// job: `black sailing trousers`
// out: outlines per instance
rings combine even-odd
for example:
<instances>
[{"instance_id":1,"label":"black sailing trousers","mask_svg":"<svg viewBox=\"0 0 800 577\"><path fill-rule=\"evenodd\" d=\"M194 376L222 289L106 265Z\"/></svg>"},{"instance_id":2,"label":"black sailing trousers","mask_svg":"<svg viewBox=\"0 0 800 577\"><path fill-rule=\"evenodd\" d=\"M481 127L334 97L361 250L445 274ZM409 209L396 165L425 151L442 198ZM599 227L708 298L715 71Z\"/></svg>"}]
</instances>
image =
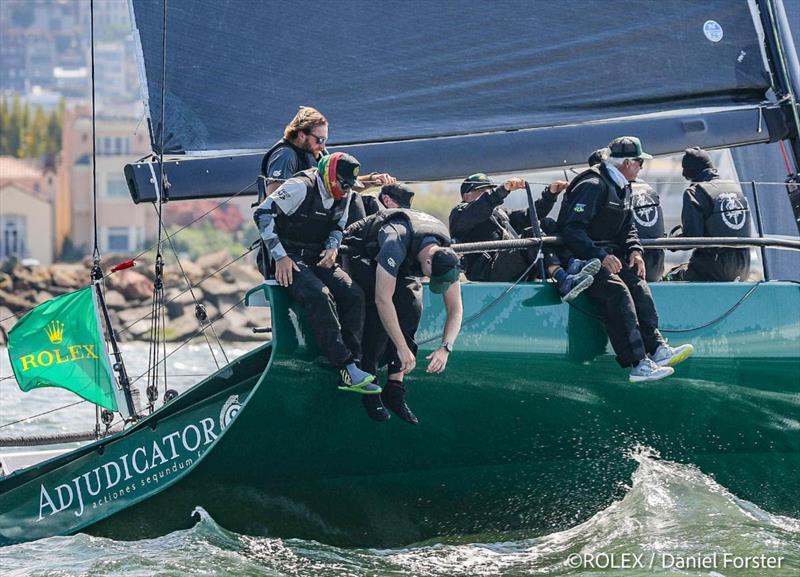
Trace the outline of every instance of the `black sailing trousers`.
<instances>
[{"instance_id":1,"label":"black sailing trousers","mask_svg":"<svg viewBox=\"0 0 800 577\"><path fill-rule=\"evenodd\" d=\"M364 321L364 293L341 268L338 264L329 270L315 265L320 260L319 251L288 251L288 256L294 260L300 270L293 272L293 282L289 285L288 290L293 299L302 305L306 314L306 320L313 332L321 351L335 367L342 368L348 363L361 358L361 337Z\"/></svg>"},{"instance_id":2,"label":"black sailing trousers","mask_svg":"<svg viewBox=\"0 0 800 577\"><path fill-rule=\"evenodd\" d=\"M658 330L659 319L650 289L645 280L639 278L632 269L624 263L622 269L618 274L610 274L604 267L596 274L594 282L585 292L601 306L604 325L618 362L623 367L628 367L636 364L648 354L654 353L658 346L666 342Z\"/></svg>"},{"instance_id":3,"label":"black sailing trousers","mask_svg":"<svg viewBox=\"0 0 800 577\"><path fill-rule=\"evenodd\" d=\"M390 375L399 372L401 366L395 345L390 339L379 316L375 302L376 269L377 265L374 261L366 261L359 259L352 259L350 265L353 278L364 289L366 308L363 339L363 357L361 368L374 375L379 367L386 361ZM415 337L422 315L422 286L418 279L412 276L405 276L401 274L397 279L393 300L401 330L412 353L416 356L417 348Z\"/></svg>"}]
</instances>

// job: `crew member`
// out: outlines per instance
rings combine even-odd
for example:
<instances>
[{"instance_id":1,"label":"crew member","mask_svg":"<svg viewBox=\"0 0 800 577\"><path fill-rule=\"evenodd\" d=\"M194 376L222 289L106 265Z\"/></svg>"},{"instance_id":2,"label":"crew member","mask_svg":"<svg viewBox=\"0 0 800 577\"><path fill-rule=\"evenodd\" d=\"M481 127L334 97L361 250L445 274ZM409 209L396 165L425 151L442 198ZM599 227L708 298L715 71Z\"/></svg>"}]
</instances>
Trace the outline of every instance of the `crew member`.
<instances>
[{"instance_id":1,"label":"crew member","mask_svg":"<svg viewBox=\"0 0 800 577\"><path fill-rule=\"evenodd\" d=\"M634 222L640 239L655 239L664 237L665 229L663 211L658 193L642 178L637 176L636 180L631 183L630 203L633 213ZM643 255L646 267L646 281L651 282L660 281L664 275L664 257L665 253L663 249L644 249ZM606 148L594 151L587 161L590 167L601 163L608 153Z\"/></svg>"},{"instance_id":2,"label":"crew member","mask_svg":"<svg viewBox=\"0 0 800 577\"><path fill-rule=\"evenodd\" d=\"M451 233L457 241L466 243L516 239L524 236L531 227L530 210L508 210L502 206L507 196L514 190L525 188L526 182L521 178L511 178L498 187L486 174L478 173L470 176L462 182L460 190L463 201L452 209L449 219ZM467 278L472 281L509 282L517 280L528 270L536 257L537 250L528 249L465 254L464 259ZM561 267L561 260L551 251L544 251L543 256L546 269L551 278L555 278L562 298L568 302L575 298L593 282L592 275L600 269L600 261L595 259L585 262L573 258L566 270ZM557 195L566 188L568 182L557 180L545 188L540 199L535 202L536 213L542 219L551 211L557 199ZM548 226L542 220L542 226Z\"/></svg>"},{"instance_id":3,"label":"crew member","mask_svg":"<svg viewBox=\"0 0 800 577\"><path fill-rule=\"evenodd\" d=\"M647 159L653 158L643 150L637 137L620 137L610 142L608 156L600 163L579 174L567 188L558 219L558 225L567 250L580 259L598 258L603 265L586 293L601 306L604 323L618 362L623 367L631 367L629 378L631 382L659 380L674 373L672 366L686 359L694 349L691 345L669 346L658 330L658 317L650 290L645 280L646 267L630 208L625 205L626 192Z\"/></svg>"},{"instance_id":4,"label":"crew member","mask_svg":"<svg viewBox=\"0 0 800 577\"><path fill-rule=\"evenodd\" d=\"M262 159L259 186L263 188L263 195L272 193L284 181L299 172L316 167L320 159L328 153L326 147L329 137L329 128L327 119L317 110L311 107L301 106L295 116L285 128L283 137L268 150ZM365 187L395 183L395 179L389 174L373 172L369 174L359 175L358 179Z\"/></svg>"},{"instance_id":5,"label":"crew member","mask_svg":"<svg viewBox=\"0 0 800 577\"><path fill-rule=\"evenodd\" d=\"M348 218L348 226L361 219L376 213L387 208L411 208L412 201L415 194L413 190L406 185L401 183L395 183L382 186L377 196L366 194L355 196L351 205Z\"/></svg>"},{"instance_id":6,"label":"crew member","mask_svg":"<svg viewBox=\"0 0 800 577\"><path fill-rule=\"evenodd\" d=\"M684 193L681 219L682 223L682 235L688 237L719 237L746 238L752 236L749 215L748 201L737 184L732 181L721 178L708 153L699 147L687 148L682 160L683 176L692 183ZM687 268L682 276L682 280L693 281L716 281L723 282L748 279L750 265L750 248L696 248L693 252Z\"/></svg>"},{"instance_id":7,"label":"crew member","mask_svg":"<svg viewBox=\"0 0 800 577\"><path fill-rule=\"evenodd\" d=\"M341 374L339 389L366 394L380 394L381 388L373 383L375 376L359 368L361 352L360 338L364 319L364 293L335 262L343 233L351 191L361 186L357 179L360 165L352 155L338 152L321 158L318 167L305 170L288 179L267 197L255 211L254 218L262 239L274 261L274 277L306 311L306 317L322 352Z\"/></svg>"},{"instance_id":8,"label":"crew member","mask_svg":"<svg viewBox=\"0 0 800 577\"><path fill-rule=\"evenodd\" d=\"M401 208L410 209L415 193L411 188L404 184L400 183L383 185L377 197L369 195L361 195L364 202L366 216L370 216L384 209L390 209Z\"/></svg>"},{"instance_id":9,"label":"crew member","mask_svg":"<svg viewBox=\"0 0 800 577\"><path fill-rule=\"evenodd\" d=\"M463 315L459 280L459 257L449 248L451 240L445 225L437 219L419 211L403 209L387 209L351 225L346 231L345 242L354 254L352 261L353 277L365 292L366 306L363 365L364 369L374 374L383 358L388 362L388 379L381 395L361 398L369 416L376 421L386 421L391 417L386 407L408 423L417 424L418 420L406 403L404 376L415 368L417 347L415 337L422 311L422 292L418 277L429 276L431 293L442 294L447 315L440 347L426 357L428 361L427 373L440 373L444 371L460 329Z\"/></svg>"},{"instance_id":10,"label":"crew member","mask_svg":"<svg viewBox=\"0 0 800 577\"><path fill-rule=\"evenodd\" d=\"M316 108L301 106L295 116L284 129L284 136L271 147L262 158L260 174L257 179L258 195L254 207L262 204L267 195L275 191L283 182L297 173L316 167L321 158L329 154L326 148L328 140L329 128L327 120ZM373 172L374 173L358 176L358 181L363 185L363 189L376 185L384 185L393 183L397 180L389 174ZM349 223L364 217L363 204L359 195L353 195L349 204ZM264 276L268 275L269 257L265 245L261 242L256 257L257 266Z\"/></svg>"}]
</instances>

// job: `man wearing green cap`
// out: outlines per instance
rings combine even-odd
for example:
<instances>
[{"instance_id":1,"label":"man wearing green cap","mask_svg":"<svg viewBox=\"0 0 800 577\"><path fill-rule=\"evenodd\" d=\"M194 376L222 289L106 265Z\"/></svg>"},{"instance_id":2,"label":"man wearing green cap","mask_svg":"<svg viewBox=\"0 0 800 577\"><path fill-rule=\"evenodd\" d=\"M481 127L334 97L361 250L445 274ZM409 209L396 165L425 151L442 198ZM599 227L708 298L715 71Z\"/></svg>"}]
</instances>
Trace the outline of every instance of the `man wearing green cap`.
<instances>
[{"instance_id":1,"label":"man wearing green cap","mask_svg":"<svg viewBox=\"0 0 800 577\"><path fill-rule=\"evenodd\" d=\"M451 240L445 224L430 215L410 209L387 209L353 224L346 229L344 242L351 250L351 275L364 291L366 307L364 327L362 368L375 375L379 364L384 359L388 364L388 379L380 395L363 396L362 401L369 416L376 421L385 421L391 418L387 408L408 423L417 424L418 420L406 403L404 376L415 368L417 347L415 337L422 311L422 294L419 277L430 277L430 292L442 295L447 313L441 346L427 357L429 374L444 371L460 329L463 314L459 278L459 257L449 248Z\"/></svg>"},{"instance_id":2,"label":"man wearing green cap","mask_svg":"<svg viewBox=\"0 0 800 577\"><path fill-rule=\"evenodd\" d=\"M672 366L686 359L693 351L693 345L669 346L658 330L658 316L650 290L645 280L646 268L630 205L630 183L635 181L645 161L653 157L643 151L639 138L627 136L613 139L608 148L608 153L601 162L578 175L567 188L558 219L558 225L567 251L579 259L598 258L603 265L586 293L600 305L606 329L620 366L632 368L628 379L632 382L660 380L674 373Z\"/></svg>"},{"instance_id":3,"label":"man wearing green cap","mask_svg":"<svg viewBox=\"0 0 800 577\"><path fill-rule=\"evenodd\" d=\"M525 188L526 182L523 178L513 177L498 186L485 173L476 173L463 180L460 190L462 201L452 209L449 219L451 235L459 242L466 243L516 239L522 237L531 226L530 210L507 210L503 205L510 192ZM463 257L467 279L478 282L514 282L531 269L537 251L529 250L496 251L468 254ZM600 269L600 261L595 259L586 262L571 258L568 267L562 268L560 259L548 249L543 256L547 274L556 280L560 294L565 302L572 301L593 282L592 276ZM544 233L552 232L553 220L544 218L551 211L557 199L557 195L566 188L568 182L556 180L545 188L540 199L534 205Z\"/></svg>"}]
</instances>

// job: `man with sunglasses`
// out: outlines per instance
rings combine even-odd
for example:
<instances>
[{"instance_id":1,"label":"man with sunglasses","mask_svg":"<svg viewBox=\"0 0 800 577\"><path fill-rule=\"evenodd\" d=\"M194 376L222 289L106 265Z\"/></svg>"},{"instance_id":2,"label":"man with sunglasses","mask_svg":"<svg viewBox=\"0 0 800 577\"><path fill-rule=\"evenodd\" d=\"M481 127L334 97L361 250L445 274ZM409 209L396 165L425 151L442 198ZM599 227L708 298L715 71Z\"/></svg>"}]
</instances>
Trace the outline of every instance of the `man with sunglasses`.
<instances>
[{"instance_id":1,"label":"man with sunglasses","mask_svg":"<svg viewBox=\"0 0 800 577\"><path fill-rule=\"evenodd\" d=\"M580 173L566 189L557 223L567 252L579 259L599 259L602 264L586 294L600 305L604 324L619 364L630 369L629 382L654 381L674 374L672 366L686 359L693 351L692 345L669 346L658 329L658 316L650 290L645 280L646 268L630 205L630 190L645 161L653 157L642 150L640 139L630 136L615 138L608 146L608 153L601 162Z\"/></svg>"},{"instance_id":2,"label":"man with sunglasses","mask_svg":"<svg viewBox=\"0 0 800 577\"><path fill-rule=\"evenodd\" d=\"M338 152L321 158L317 167L302 171L285 181L255 209L254 218L262 240L273 260L274 279L305 309L306 319L314 334L321 351L340 373L339 389L369 395L381 394L381 388L373 383L375 376L360 368L361 348L361 334L364 322L364 292L336 262L353 190L364 188L357 180L360 169L359 161L349 154Z\"/></svg>"},{"instance_id":3,"label":"man with sunglasses","mask_svg":"<svg viewBox=\"0 0 800 577\"><path fill-rule=\"evenodd\" d=\"M263 197L271 193L279 187L281 183L297 173L317 166L320 159L328 153L326 147L329 135L328 120L315 108L301 106L296 115L284 129L284 136L265 153L261 165L261 177L259 181L260 195L259 202L263 201ZM391 175L377 172L359 176L358 180L366 186L390 184L396 181Z\"/></svg>"},{"instance_id":4,"label":"man with sunglasses","mask_svg":"<svg viewBox=\"0 0 800 577\"><path fill-rule=\"evenodd\" d=\"M630 204L639 239L657 239L665 236L665 228L663 210L660 204L660 195L644 180L638 176L631 184ZM645 249L643 255L646 267L646 281L651 282L659 282L664 275L665 263L665 251L661 249ZM594 151L588 160L588 166L600 165L609 151L605 148Z\"/></svg>"}]
</instances>

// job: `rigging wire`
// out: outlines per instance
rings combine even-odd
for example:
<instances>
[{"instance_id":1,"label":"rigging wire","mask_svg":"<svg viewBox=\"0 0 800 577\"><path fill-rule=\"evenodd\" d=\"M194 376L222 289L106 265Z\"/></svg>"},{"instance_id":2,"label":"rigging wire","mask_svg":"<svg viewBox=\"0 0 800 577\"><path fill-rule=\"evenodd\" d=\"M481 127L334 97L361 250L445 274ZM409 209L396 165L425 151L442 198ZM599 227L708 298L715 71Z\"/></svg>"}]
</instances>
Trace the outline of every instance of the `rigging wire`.
<instances>
[{"instance_id":1,"label":"rigging wire","mask_svg":"<svg viewBox=\"0 0 800 577\"><path fill-rule=\"evenodd\" d=\"M192 286L195 288L199 287L204 282L224 269L240 260L256 249L254 248L250 248L240 255L210 273ZM118 334L129 331L133 326L150 317L152 313L148 313L142 317L126 325L118 331ZM188 289L184 289L164 303L166 305L176 300L188 292Z\"/></svg>"},{"instance_id":2,"label":"rigging wire","mask_svg":"<svg viewBox=\"0 0 800 577\"><path fill-rule=\"evenodd\" d=\"M191 283L179 257L171 236L167 234L167 239L174 255L179 268L193 300L195 304L195 316L201 327L208 318L205 306L201 304L195 294ZM212 345L207 334L204 332L203 334L215 364L219 370L220 366ZM214 336L225 360L226 364L229 362L227 355L215 329L210 325Z\"/></svg>"},{"instance_id":3,"label":"rigging wire","mask_svg":"<svg viewBox=\"0 0 800 577\"><path fill-rule=\"evenodd\" d=\"M91 55L91 82L92 104L92 180L93 212L93 260L92 275L93 283L100 274L100 254L98 242L97 205L97 165L96 150L97 146L96 131L96 78L95 71L94 10L94 0L90 0L90 33ZM101 415L99 406L95 404L95 437L99 439L100 433L100 427Z\"/></svg>"},{"instance_id":4,"label":"rigging wire","mask_svg":"<svg viewBox=\"0 0 800 577\"><path fill-rule=\"evenodd\" d=\"M157 362L166 364L166 360L181 349L200 333L206 330L206 327L202 327L188 337L162 359ZM211 325L222 318L229 312L244 302L246 296L245 296L228 308L218 317L209 323ZM131 381L131 385L135 383L139 380L148 375L149 369Z\"/></svg>"},{"instance_id":5,"label":"rigging wire","mask_svg":"<svg viewBox=\"0 0 800 577\"><path fill-rule=\"evenodd\" d=\"M165 138L166 67L167 39L167 0L163 0L162 37L162 61L160 114L159 157L159 180L156 187L158 195L156 209L158 220L158 232L156 245L155 270L155 275L151 313L150 347L149 358L147 394L149 410L152 414L158 395L159 370L163 368L163 380L165 392L167 388L167 371L166 364L161 368L158 362L159 346L163 340L165 355L166 339L163 333L165 328L163 312L164 300L162 238L164 232L163 213L164 197L168 189L164 168L163 158Z\"/></svg>"}]
</instances>

